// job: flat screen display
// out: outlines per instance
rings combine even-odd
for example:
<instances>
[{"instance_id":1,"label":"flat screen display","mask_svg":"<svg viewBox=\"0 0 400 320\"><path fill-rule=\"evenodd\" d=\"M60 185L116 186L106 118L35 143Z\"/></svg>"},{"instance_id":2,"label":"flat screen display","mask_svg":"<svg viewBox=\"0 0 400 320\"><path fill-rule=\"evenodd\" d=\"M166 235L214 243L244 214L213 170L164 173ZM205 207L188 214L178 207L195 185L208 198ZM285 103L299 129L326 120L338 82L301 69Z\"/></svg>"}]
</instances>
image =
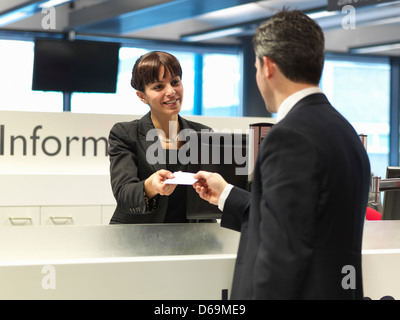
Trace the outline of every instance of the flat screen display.
<instances>
[{"instance_id":1,"label":"flat screen display","mask_svg":"<svg viewBox=\"0 0 400 320\"><path fill-rule=\"evenodd\" d=\"M400 192L399 188L394 190L384 191L383 209L382 220L400 220ZM400 167L387 167L387 171L386 176L387 179L400 178Z\"/></svg>"},{"instance_id":2,"label":"flat screen display","mask_svg":"<svg viewBox=\"0 0 400 320\"><path fill-rule=\"evenodd\" d=\"M35 42L32 90L48 91L79 92L115 93L117 80L119 60L119 52L120 44L114 43L76 40L74 41L37 39Z\"/></svg>"},{"instance_id":3,"label":"flat screen display","mask_svg":"<svg viewBox=\"0 0 400 320\"><path fill-rule=\"evenodd\" d=\"M188 171L194 173L202 170L219 173L228 183L243 189L248 189L249 165L249 135L238 133L224 133L205 131L203 132L192 132L189 136L190 138L189 143L194 143L195 148L190 148L190 152L197 151L196 154L188 165ZM219 219L222 215L221 211L215 206L200 198L193 187L189 187L187 193L187 219Z\"/></svg>"}]
</instances>

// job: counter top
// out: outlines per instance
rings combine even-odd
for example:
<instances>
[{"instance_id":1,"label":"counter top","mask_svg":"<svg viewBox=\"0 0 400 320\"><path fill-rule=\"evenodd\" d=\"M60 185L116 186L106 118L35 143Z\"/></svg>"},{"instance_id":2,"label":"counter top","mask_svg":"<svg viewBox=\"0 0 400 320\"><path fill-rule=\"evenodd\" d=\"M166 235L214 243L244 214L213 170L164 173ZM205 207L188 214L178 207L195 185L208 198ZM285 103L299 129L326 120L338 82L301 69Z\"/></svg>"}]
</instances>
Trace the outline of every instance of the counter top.
<instances>
[{"instance_id":1,"label":"counter top","mask_svg":"<svg viewBox=\"0 0 400 320\"><path fill-rule=\"evenodd\" d=\"M201 223L199 224L130 225L85 226L37 227L2 227L0 234L0 262L37 260L121 258L187 255L236 254L239 241L240 233L222 227L216 223ZM363 245L363 251L376 250L400 250L400 221L366 221L364 226Z\"/></svg>"},{"instance_id":2,"label":"counter top","mask_svg":"<svg viewBox=\"0 0 400 320\"><path fill-rule=\"evenodd\" d=\"M13 261L17 264L22 261L26 263L30 260L41 260L41 263L45 260L85 259L106 259L143 257L224 254L236 254L239 240L239 233L221 227L216 223L201 223L197 224L132 225L82 226L42 227L5 227L0 230L0 265L5 263L9 266Z\"/></svg>"}]
</instances>

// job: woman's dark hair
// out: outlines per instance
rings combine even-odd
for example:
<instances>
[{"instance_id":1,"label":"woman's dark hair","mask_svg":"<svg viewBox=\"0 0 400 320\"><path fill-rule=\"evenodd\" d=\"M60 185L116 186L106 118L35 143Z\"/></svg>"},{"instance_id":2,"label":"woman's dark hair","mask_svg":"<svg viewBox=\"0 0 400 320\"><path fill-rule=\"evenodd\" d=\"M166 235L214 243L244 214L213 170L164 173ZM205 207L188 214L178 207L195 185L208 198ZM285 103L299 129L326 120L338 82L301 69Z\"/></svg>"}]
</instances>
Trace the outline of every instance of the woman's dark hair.
<instances>
[{"instance_id":1,"label":"woman's dark hair","mask_svg":"<svg viewBox=\"0 0 400 320\"><path fill-rule=\"evenodd\" d=\"M164 77L167 71L169 71L172 77L179 76L182 78L182 70L179 62L176 57L166 52L158 51L152 51L141 56L136 62L134 66L132 71L132 75L131 84L134 89L144 92L146 85L159 81L159 74L161 66L165 67L164 68Z\"/></svg>"},{"instance_id":2,"label":"woman's dark hair","mask_svg":"<svg viewBox=\"0 0 400 320\"><path fill-rule=\"evenodd\" d=\"M253 43L256 56L262 61L262 57L266 56L272 59L278 66L283 74L292 81L318 85L321 77L324 63L324 58L325 44L323 31L317 23L302 12L298 10L289 11L284 9L273 16L266 22L259 26L253 39Z\"/></svg>"}]
</instances>

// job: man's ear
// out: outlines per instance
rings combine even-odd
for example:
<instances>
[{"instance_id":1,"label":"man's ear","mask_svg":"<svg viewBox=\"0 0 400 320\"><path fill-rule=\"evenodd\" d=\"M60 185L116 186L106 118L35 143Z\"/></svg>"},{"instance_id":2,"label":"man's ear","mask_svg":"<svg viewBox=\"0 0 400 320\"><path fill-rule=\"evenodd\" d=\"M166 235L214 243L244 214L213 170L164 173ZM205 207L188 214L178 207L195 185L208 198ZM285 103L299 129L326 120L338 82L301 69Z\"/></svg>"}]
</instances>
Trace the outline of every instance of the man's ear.
<instances>
[{"instance_id":1,"label":"man's ear","mask_svg":"<svg viewBox=\"0 0 400 320\"><path fill-rule=\"evenodd\" d=\"M137 90L136 93L139 98L143 103L148 104L146 98L145 99L145 94L141 91Z\"/></svg>"},{"instance_id":2,"label":"man's ear","mask_svg":"<svg viewBox=\"0 0 400 320\"><path fill-rule=\"evenodd\" d=\"M275 63L272 59L272 58L265 56L263 56L263 65L265 74L267 79L269 79L273 76L276 71L276 67L277 67Z\"/></svg>"}]
</instances>

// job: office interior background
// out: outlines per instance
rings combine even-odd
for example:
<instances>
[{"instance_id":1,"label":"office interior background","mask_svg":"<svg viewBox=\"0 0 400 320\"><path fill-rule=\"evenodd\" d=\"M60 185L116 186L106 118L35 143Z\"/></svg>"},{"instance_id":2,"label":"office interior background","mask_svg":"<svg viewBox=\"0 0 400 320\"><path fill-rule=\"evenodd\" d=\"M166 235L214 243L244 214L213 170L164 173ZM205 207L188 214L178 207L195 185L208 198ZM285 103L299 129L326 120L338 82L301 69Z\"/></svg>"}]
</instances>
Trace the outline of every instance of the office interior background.
<instances>
[{"instance_id":1,"label":"office interior background","mask_svg":"<svg viewBox=\"0 0 400 320\"><path fill-rule=\"evenodd\" d=\"M331 102L350 122L359 134L367 134L367 147L373 174L385 178L387 166L399 166L400 52L400 1L374 0L270 0L264 1L237 0L0 0L0 195L0 226L7 226L0 233L0 265L2 273L0 298L123 299L219 299L225 295L231 283L237 248L238 235L218 226L178 226L179 232L172 226L127 226L107 226L116 204L110 186L105 140L113 123L138 118L150 109L139 100L130 84L133 62L148 50L163 50L175 54L183 66L184 101L181 116L205 116L199 122L212 120L219 128L248 128L249 123L271 119L256 85L252 38L255 28L283 7L302 10L319 23L325 32L326 44L326 61L320 86ZM99 93L44 91L32 90L35 42L39 39L82 40L119 43L119 67L115 93ZM363 269L366 296L376 299L389 295L400 297L398 279L398 224L366 223L364 228ZM98 138L97 145L85 154L85 139ZM57 270L57 290L50 276ZM185 259L189 253L197 258Z\"/></svg>"},{"instance_id":2,"label":"office interior background","mask_svg":"<svg viewBox=\"0 0 400 320\"><path fill-rule=\"evenodd\" d=\"M146 114L149 108L139 101L130 85L131 69L136 59L145 52L152 50L164 50L175 54L182 64L185 93L182 115L227 116L231 117L254 116L258 117L269 116L257 90L255 80L254 55L252 51L251 38L256 27L275 12L284 6L305 11L321 25L326 35L326 60L321 87L332 103L352 124L359 133L368 134L368 150L374 174L384 178L387 166L399 166L399 126L400 34L400 4L397 0L357 7L327 9L328 0L263 1L227 0L149 1L101 0L49 1L6 0L0 3L0 85L1 97L0 110L110 114ZM117 90L116 94L84 93L72 93L70 106L65 107L62 92L32 91L32 76L34 56L34 40L42 38L69 38L78 39L117 42L121 44Z\"/></svg>"}]
</instances>

